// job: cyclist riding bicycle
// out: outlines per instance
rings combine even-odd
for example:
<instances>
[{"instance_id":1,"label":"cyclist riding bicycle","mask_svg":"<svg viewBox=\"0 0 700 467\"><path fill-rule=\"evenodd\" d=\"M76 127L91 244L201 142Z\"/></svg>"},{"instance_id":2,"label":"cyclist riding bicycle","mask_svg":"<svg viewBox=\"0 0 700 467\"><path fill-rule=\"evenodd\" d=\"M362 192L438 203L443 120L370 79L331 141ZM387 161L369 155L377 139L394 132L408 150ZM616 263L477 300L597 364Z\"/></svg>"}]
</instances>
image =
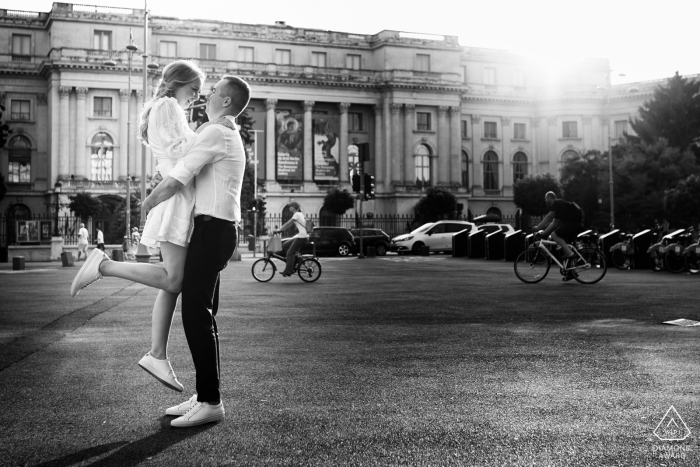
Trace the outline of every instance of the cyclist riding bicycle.
<instances>
[{"instance_id":1,"label":"cyclist riding bicycle","mask_svg":"<svg viewBox=\"0 0 700 467\"><path fill-rule=\"evenodd\" d=\"M295 238L287 251L286 258L286 267L284 272L282 272L282 276L287 277L291 276L294 272L296 252L308 241L309 235L306 228L306 221L299 204L296 202L290 202L287 206L293 215L291 219L284 224L280 229L273 232L274 233L279 233L296 224L299 233L292 238Z\"/></svg>"},{"instance_id":2,"label":"cyclist riding bicycle","mask_svg":"<svg viewBox=\"0 0 700 467\"><path fill-rule=\"evenodd\" d=\"M569 259L574 257L575 255L567 245L573 242L577 235L583 231L583 213L580 207L576 203L557 198L556 194L550 191L545 194L545 202L550 210L546 217L534 228L539 236L544 237L551 235L552 240L556 242L561 248L563 253L564 264L566 265ZM574 279L576 273L569 270L563 280L568 281ZM541 230L546 224L548 226L543 230Z\"/></svg>"}]
</instances>

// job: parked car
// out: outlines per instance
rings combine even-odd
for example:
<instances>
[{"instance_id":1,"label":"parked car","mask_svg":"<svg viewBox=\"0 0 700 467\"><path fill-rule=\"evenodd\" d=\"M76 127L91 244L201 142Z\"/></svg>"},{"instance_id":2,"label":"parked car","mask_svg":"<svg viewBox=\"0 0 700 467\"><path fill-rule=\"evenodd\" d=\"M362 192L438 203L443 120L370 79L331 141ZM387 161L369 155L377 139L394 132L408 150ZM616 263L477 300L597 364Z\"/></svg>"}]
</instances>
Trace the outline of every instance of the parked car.
<instances>
[{"instance_id":1,"label":"parked car","mask_svg":"<svg viewBox=\"0 0 700 467\"><path fill-rule=\"evenodd\" d=\"M400 254L406 254L412 252L417 255L423 246L429 246L431 251L437 251L452 252L452 236L456 233L466 230L471 231L476 228L475 224L465 221L440 221L435 223L427 223L410 233L397 236L392 241L390 247L392 252L396 252Z\"/></svg>"},{"instance_id":2,"label":"parked car","mask_svg":"<svg viewBox=\"0 0 700 467\"><path fill-rule=\"evenodd\" d=\"M360 228L356 229L351 229L350 232L354 236L356 247L354 251L355 253L359 252L361 237L362 239L362 246L365 254L367 253L367 249L370 245L375 248L375 252L377 256L384 256L390 248L391 237L381 229L369 228L362 228L362 238L360 235Z\"/></svg>"},{"instance_id":3,"label":"parked car","mask_svg":"<svg viewBox=\"0 0 700 467\"><path fill-rule=\"evenodd\" d=\"M509 224L485 224L477 226L477 230L486 232L486 236L487 235L500 230L508 234L513 232L516 230Z\"/></svg>"},{"instance_id":4,"label":"parked car","mask_svg":"<svg viewBox=\"0 0 700 467\"><path fill-rule=\"evenodd\" d=\"M355 250L355 239L348 229L340 227L315 227L312 232L307 243L302 246L300 250L302 254L313 254L315 244L315 251L317 255L327 255L348 256ZM291 244L292 238L282 240L282 254L285 255L288 249Z\"/></svg>"}]
</instances>

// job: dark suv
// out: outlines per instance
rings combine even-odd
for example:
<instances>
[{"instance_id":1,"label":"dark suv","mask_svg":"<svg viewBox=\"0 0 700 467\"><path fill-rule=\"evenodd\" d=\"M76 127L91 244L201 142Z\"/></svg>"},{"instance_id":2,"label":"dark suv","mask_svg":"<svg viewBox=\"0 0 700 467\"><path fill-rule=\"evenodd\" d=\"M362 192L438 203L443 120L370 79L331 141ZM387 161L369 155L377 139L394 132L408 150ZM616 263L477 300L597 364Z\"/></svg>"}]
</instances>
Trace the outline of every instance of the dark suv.
<instances>
[{"instance_id":1,"label":"dark suv","mask_svg":"<svg viewBox=\"0 0 700 467\"><path fill-rule=\"evenodd\" d=\"M371 246L375 248L375 252L377 256L384 256L389 249L391 240L390 236L380 229L370 228L362 228L362 245L365 255L367 252L367 248ZM354 252L359 252L360 244L360 228L356 229L351 229L350 231L355 238L355 243L356 247Z\"/></svg>"},{"instance_id":2,"label":"dark suv","mask_svg":"<svg viewBox=\"0 0 700 467\"><path fill-rule=\"evenodd\" d=\"M312 254L314 246L317 255L330 254L328 255L346 256L350 255L355 249L355 241L353 236L348 229L340 227L315 227L312 232L306 244L303 245L299 251L303 254ZM293 239L289 238L282 241L282 254L285 255Z\"/></svg>"}]
</instances>

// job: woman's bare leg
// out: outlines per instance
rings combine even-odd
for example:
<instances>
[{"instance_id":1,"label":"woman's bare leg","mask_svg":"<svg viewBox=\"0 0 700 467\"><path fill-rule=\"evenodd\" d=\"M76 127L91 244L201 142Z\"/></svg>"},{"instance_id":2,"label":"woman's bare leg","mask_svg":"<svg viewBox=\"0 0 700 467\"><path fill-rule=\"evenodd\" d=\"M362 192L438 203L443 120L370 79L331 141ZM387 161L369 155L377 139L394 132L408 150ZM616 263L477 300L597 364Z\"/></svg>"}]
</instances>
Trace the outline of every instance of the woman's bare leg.
<instances>
[{"instance_id":1,"label":"woman's bare leg","mask_svg":"<svg viewBox=\"0 0 700 467\"><path fill-rule=\"evenodd\" d=\"M152 316L152 340L151 355L155 358L161 360L167 359L167 352L170 330L179 294L172 293L162 290L160 290L154 305Z\"/></svg>"},{"instance_id":2,"label":"woman's bare leg","mask_svg":"<svg viewBox=\"0 0 700 467\"><path fill-rule=\"evenodd\" d=\"M167 242L161 242L161 250L163 257L163 266L141 263L132 263L112 261L103 261L99 267L100 273L104 276L111 276L126 279L175 294L179 294L181 287L187 250L187 248Z\"/></svg>"}]
</instances>

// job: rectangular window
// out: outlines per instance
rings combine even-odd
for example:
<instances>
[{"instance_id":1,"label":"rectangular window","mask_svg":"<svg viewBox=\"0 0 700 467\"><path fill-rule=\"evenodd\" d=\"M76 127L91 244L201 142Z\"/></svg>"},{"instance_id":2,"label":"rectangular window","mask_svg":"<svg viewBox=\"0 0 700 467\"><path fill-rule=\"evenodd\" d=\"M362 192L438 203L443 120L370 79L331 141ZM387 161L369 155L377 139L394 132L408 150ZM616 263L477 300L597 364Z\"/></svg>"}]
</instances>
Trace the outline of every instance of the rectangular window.
<instances>
[{"instance_id":1,"label":"rectangular window","mask_svg":"<svg viewBox=\"0 0 700 467\"><path fill-rule=\"evenodd\" d=\"M627 129L627 123L629 123L625 120L614 121L615 125L615 129L614 130L615 134L614 138L619 138L623 137L625 132L629 131Z\"/></svg>"},{"instance_id":2,"label":"rectangular window","mask_svg":"<svg viewBox=\"0 0 700 467\"><path fill-rule=\"evenodd\" d=\"M416 117L417 115L417 130L424 131L431 131L431 114L426 112L417 112Z\"/></svg>"},{"instance_id":3,"label":"rectangular window","mask_svg":"<svg viewBox=\"0 0 700 467\"><path fill-rule=\"evenodd\" d=\"M361 68L361 56L359 55L351 54L347 54L346 59L346 68L354 70L360 70Z\"/></svg>"},{"instance_id":4,"label":"rectangular window","mask_svg":"<svg viewBox=\"0 0 700 467\"><path fill-rule=\"evenodd\" d=\"M312 52L311 59L311 65L315 67L327 67L326 62L327 54L323 52Z\"/></svg>"},{"instance_id":5,"label":"rectangular window","mask_svg":"<svg viewBox=\"0 0 700 467\"><path fill-rule=\"evenodd\" d=\"M484 125L484 138L488 138L495 139L498 137L497 134L497 123L495 122L485 122Z\"/></svg>"},{"instance_id":6,"label":"rectangular window","mask_svg":"<svg viewBox=\"0 0 700 467\"><path fill-rule=\"evenodd\" d=\"M31 56L31 35L12 34L12 56Z\"/></svg>"},{"instance_id":7,"label":"rectangular window","mask_svg":"<svg viewBox=\"0 0 700 467\"><path fill-rule=\"evenodd\" d=\"M468 121L466 120L461 120L461 138L468 138Z\"/></svg>"},{"instance_id":8,"label":"rectangular window","mask_svg":"<svg viewBox=\"0 0 700 467\"><path fill-rule=\"evenodd\" d=\"M526 139L526 125L523 123L514 123L514 139L519 139L523 140Z\"/></svg>"},{"instance_id":9,"label":"rectangular window","mask_svg":"<svg viewBox=\"0 0 700 467\"><path fill-rule=\"evenodd\" d=\"M487 67L485 68L484 69L484 84L487 85L496 85L496 68Z\"/></svg>"},{"instance_id":10,"label":"rectangular window","mask_svg":"<svg viewBox=\"0 0 700 467\"><path fill-rule=\"evenodd\" d=\"M30 183L30 162L10 161L8 169L8 183Z\"/></svg>"},{"instance_id":11,"label":"rectangular window","mask_svg":"<svg viewBox=\"0 0 700 467\"><path fill-rule=\"evenodd\" d=\"M94 117L112 117L112 99L109 97L94 97Z\"/></svg>"},{"instance_id":12,"label":"rectangular window","mask_svg":"<svg viewBox=\"0 0 700 467\"><path fill-rule=\"evenodd\" d=\"M106 51L111 50L111 44L112 32L110 31L95 30L94 33L93 49L100 50L104 50Z\"/></svg>"},{"instance_id":13,"label":"rectangular window","mask_svg":"<svg viewBox=\"0 0 700 467\"><path fill-rule=\"evenodd\" d=\"M200 54L199 58L203 60L216 60L216 44L200 44Z\"/></svg>"},{"instance_id":14,"label":"rectangular window","mask_svg":"<svg viewBox=\"0 0 700 467\"><path fill-rule=\"evenodd\" d=\"M422 71L429 72L430 70L430 55L426 54L416 54L416 67L415 67L417 71Z\"/></svg>"},{"instance_id":15,"label":"rectangular window","mask_svg":"<svg viewBox=\"0 0 700 467\"><path fill-rule=\"evenodd\" d=\"M282 65L291 65L291 50L285 49L276 49L275 54L275 63Z\"/></svg>"},{"instance_id":16,"label":"rectangular window","mask_svg":"<svg viewBox=\"0 0 700 467\"><path fill-rule=\"evenodd\" d=\"M348 123L349 131L364 131L363 124L363 115L360 113L354 113L350 112L348 115Z\"/></svg>"},{"instance_id":17,"label":"rectangular window","mask_svg":"<svg viewBox=\"0 0 700 467\"><path fill-rule=\"evenodd\" d=\"M513 75L513 86L516 87L525 87L525 81L524 72L520 70L516 70Z\"/></svg>"},{"instance_id":18,"label":"rectangular window","mask_svg":"<svg viewBox=\"0 0 700 467\"><path fill-rule=\"evenodd\" d=\"M11 100L11 120L30 120L30 100Z\"/></svg>"},{"instance_id":19,"label":"rectangular window","mask_svg":"<svg viewBox=\"0 0 700 467\"><path fill-rule=\"evenodd\" d=\"M171 41L160 41L160 56L165 57L177 57L177 42Z\"/></svg>"},{"instance_id":20,"label":"rectangular window","mask_svg":"<svg viewBox=\"0 0 700 467\"><path fill-rule=\"evenodd\" d=\"M463 83L466 84L468 83L467 74L467 68L466 66L462 66L461 69L461 78Z\"/></svg>"},{"instance_id":21,"label":"rectangular window","mask_svg":"<svg viewBox=\"0 0 700 467\"><path fill-rule=\"evenodd\" d=\"M576 138L578 137L577 130L577 122L562 122L563 128L563 135L562 133L563 138Z\"/></svg>"},{"instance_id":22,"label":"rectangular window","mask_svg":"<svg viewBox=\"0 0 700 467\"><path fill-rule=\"evenodd\" d=\"M254 62L254 47L245 47L243 46L238 48L238 60L241 62L245 62L250 63Z\"/></svg>"}]
</instances>

